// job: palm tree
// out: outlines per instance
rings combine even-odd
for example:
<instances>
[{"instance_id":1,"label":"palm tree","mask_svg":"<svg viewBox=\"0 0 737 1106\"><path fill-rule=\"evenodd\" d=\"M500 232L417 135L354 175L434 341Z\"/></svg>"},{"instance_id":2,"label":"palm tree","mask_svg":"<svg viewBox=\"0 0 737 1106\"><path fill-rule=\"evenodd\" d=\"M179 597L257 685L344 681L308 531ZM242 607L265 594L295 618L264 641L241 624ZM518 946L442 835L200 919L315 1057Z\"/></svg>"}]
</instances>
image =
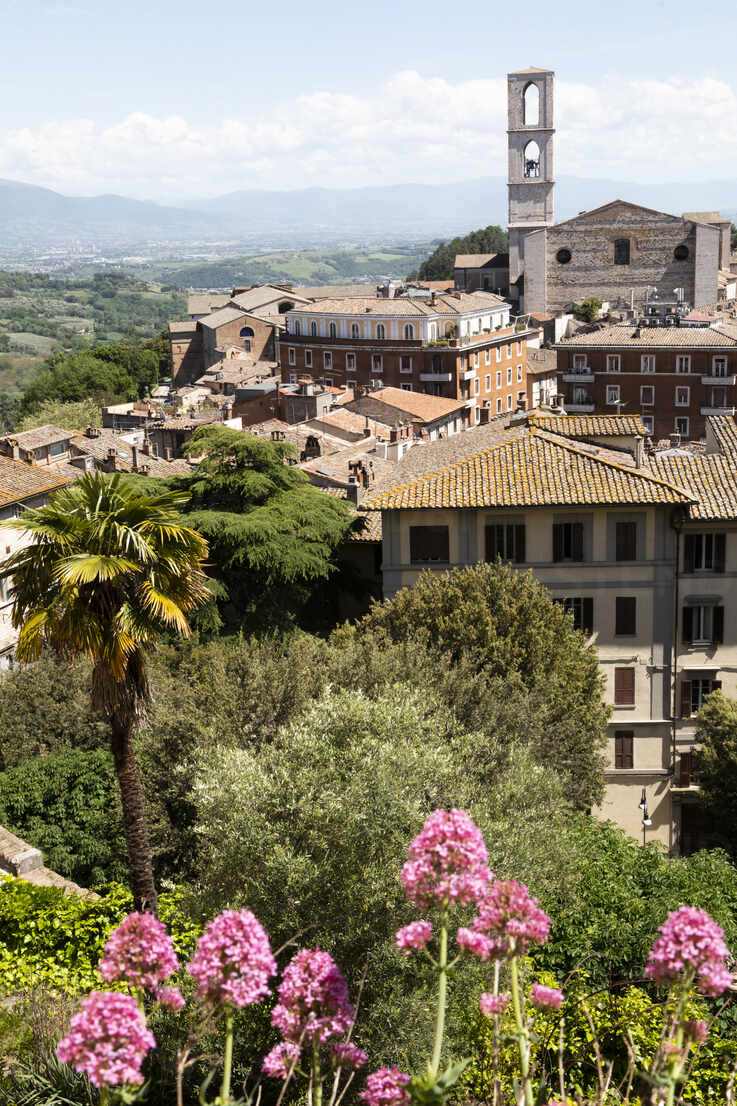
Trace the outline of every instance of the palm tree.
<instances>
[{"instance_id":1,"label":"palm tree","mask_svg":"<svg viewBox=\"0 0 737 1106\"><path fill-rule=\"evenodd\" d=\"M91 472L55 493L44 507L28 510L12 524L30 535L31 543L8 558L0 576L12 578L13 625L20 630L16 657L25 662L38 658L45 645L68 657L87 655L93 663L91 694L93 706L110 721L112 750L120 791L135 908L157 912L157 903L142 788L133 749L133 734L145 717L150 692L144 659L162 633L173 631L188 637L189 629L185 614L209 598L202 566L208 545L198 532L180 523L178 508L189 498L185 492L148 495L120 476Z\"/></svg>"}]
</instances>

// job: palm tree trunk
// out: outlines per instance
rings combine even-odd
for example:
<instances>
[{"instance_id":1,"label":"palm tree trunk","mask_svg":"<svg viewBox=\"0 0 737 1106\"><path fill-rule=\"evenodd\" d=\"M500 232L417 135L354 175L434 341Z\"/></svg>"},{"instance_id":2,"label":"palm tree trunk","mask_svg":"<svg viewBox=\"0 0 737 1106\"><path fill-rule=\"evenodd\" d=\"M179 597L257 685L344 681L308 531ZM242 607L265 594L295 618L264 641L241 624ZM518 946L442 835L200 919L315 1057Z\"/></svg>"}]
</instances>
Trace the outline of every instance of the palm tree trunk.
<instances>
[{"instance_id":1,"label":"palm tree trunk","mask_svg":"<svg viewBox=\"0 0 737 1106\"><path fill-rule=\"evenodd\" d=\"M133 749L133 720L127 712L114 713L111 719L111 747L120 790L124 829L128 854L134 909L157 914L158 904L153 876L151 852L146 821L142 785Z\"/></svg>"}]
</instances>

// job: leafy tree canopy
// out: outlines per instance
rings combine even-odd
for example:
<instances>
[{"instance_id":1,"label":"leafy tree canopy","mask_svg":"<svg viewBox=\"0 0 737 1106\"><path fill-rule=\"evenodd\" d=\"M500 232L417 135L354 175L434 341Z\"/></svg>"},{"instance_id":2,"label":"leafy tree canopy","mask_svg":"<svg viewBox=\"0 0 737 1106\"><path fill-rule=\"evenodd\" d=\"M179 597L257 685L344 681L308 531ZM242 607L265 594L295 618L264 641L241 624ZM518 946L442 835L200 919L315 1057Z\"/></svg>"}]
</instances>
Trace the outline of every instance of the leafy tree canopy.
<instances>
[{"instance_id":1,"label":"leafy tree canopy","mask_svg":"<svg viewBox=\"0 0 737 1106\"><path fill-rule=\"evenodd\" d=\"M61 402L57 400L47 400L32 414L28 414L20 420L14 428L18 433L48 424L54 425L63 429L84 431L87 426L101 426L101 404L93 399L85 399L72 402Z\"/></svg>"},{"instance_id":2,"label":"leafy tree canopy","mask_svg":"<svg viewBox=\"0 0 737 1106\"><path fill-rule=\"evenodd\" d=\"M721 691L716 691L707 697L704 706L698 716L695 739L700 748L696 755L696 765L701 791L701 804L712 818L716 838L733 857L737 854L737 701L724 696Z\"/></svg>"},{"instance_id":3,"label":"leafy tree canopy","mask_svg":"<svg viewBox=\"0 0 737 1106\"><path fill-rule=\"evenodd\" d=\"M427 280L453 279L455 255L460 254L483 253L505 253L508 249L508 235L500 226L490 225L485 228L476 230L465 236L457 237L446 243L441 243L419 267L414 273L410 274L410 279Z\"/></svg>"},{"instance_id":4,"label":"leafy tree canopy","mask_svg":"<svg viewBox=\"0 0 737 1106\"><path fill-rule=\"evenodd\" d=\"M573 308L574 316L580 321L588 323L593 323L598 317L602 307L602 301L596 297L590 296L584 299L580 304L575 304Z\"/></svg>"}]
</instances>

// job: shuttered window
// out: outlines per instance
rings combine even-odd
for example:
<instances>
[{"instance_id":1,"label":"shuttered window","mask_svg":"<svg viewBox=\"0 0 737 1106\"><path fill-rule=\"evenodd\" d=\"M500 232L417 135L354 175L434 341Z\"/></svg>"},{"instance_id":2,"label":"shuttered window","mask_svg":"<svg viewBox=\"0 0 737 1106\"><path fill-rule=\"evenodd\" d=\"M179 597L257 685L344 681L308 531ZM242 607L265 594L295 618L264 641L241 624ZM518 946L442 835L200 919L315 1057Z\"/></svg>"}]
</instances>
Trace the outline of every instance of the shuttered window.
<instances>
[{"instance_id":1,"label":"shuttered window","mask_svg":"<svg viewBox=\"0 0 737 1106\"><path fill-rule=\"evenodd\" d=\"M684 644L702 643L707 644L722 644L724 636L724 610L722 606L708 604L704 605L696 605L684 606L682 610L682 640Z\"/></svg>"},{"instance_id":2,"label":"shuttered window","mask_svg":"<svg viewBox=\"0 0 737 1106\"><path fill-rule=\"evenodd\" d=\"M430 562L449 563L449 531L447 526L410 526L410 558L412 563L425 563Z\"/></svg>"},{"instance_id":3,"label":"shuttered window","mask_svg":"<svg viewBox=\"0 0 737 1106\"><path fill-rule=\"evenodd\" d=\"M633 731L627 730L615 731L615 769L633 769L633 755L634 735Z\"/></svg>"},{"instance_id":4,"label":"shuttered window","mask_svg":"<svg viewBox=\"0 0 737 1106\"><path fill-rule=\"evenodd\" d=\"M485 560L492 562L500 558L506 561L518 563L523 563L526 559L525 524L490 524L485 527Z\"/></svg>"},{"instance_id":5,"label":"shuttered window","mask_svg":"<svg viewBox=\"0 0 737 1106\"><path fill-rule=\"evenodd\" d=\"M692 753L689 751L680 754L679 763L679 773L678 786L684 788L691 786L693 774L693 760Z\"/></svg>"},{"instance_id":6,"label":"shuttered window","mask_svg":"<svg viewBox=\"0 0 737 1106\"><path fill-rule=\"evenodd\" d=\"M725 569L726 543L726 533L705 533L703 534L686 534L684 538L684 564L683 571L688 574L701 571L706 572L723 573Z\"/></svg>"},{"instance_id":7,"label":"shuttered window","mask_svg":"<svg viewBox=\"0 0 737 1106\"><path fill-rule=\"evenodd\" d=\"M702 708L707 695L714 691L722 690L722 681L699 677L694 677L690 679L681 680L681 717L686 718L698 713Z\"/></svg>"},{"instance_id":8,"label":"shuttered window","mask_svg":"<svg viewBox=\"0 0 737 1106\"><path fill-rule=\"evenodd\" d=\"M567 561L579 562L584 560L583 545L583 522L572 522L570 523L553 523L553 558L554 562Z\"/></svg>"},{"instance_id":9,"label":"shuttered window","mask_svg":"<svg viewBox=\"0 0 737 1106\"><path fill-rule=\"evenodd\" d=\"M635 561L638 556L638 524L634 521L621 521L616 523L615 557L617 561Z\"/></svg>"},{"instance_id":10,"label":"shuttered window","mask_svg":"<svg viewBox=\"0 0 737 1106\"><path fill-rule=\"evenodd\" d=\"M593 634L593 623L594 603L592 597L566 597L564 598L555 598L554 601L563 607L566 612L572 615L574 628L582 632L588 637Z\"/></svg>"},{"instance_id":11,"label":"shuttered window","mask_svg":"<svg viewBox=\"0 0 737 1106\"><path fill-rule=\"evenodd\" d=\"M618 596L615 600L615 635L628 636L636 635L637 631L636 621L637 603L636 597L626 597Z\"/></svg>"},{"instance_id":12,"label":"shuttered window","mask_svg":"<svg viewBox=\"0 0 737 1106\"><path fill-rule=\"evenodd\" d=\"M635 705L635 669L630 667L618 667L614 669L614 705L625 706Z\"/></svg>"}]
</instances>

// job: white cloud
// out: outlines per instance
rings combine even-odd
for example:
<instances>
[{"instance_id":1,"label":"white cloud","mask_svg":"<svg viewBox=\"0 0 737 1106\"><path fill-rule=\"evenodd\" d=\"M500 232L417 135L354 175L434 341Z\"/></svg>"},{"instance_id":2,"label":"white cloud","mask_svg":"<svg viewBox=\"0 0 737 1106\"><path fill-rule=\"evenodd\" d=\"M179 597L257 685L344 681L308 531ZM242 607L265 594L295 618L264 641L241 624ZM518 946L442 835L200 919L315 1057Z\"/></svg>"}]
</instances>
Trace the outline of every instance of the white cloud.
<instances>
[{"instance_id":1,"label":"white cloud","mask_svg":"<svg viewBox=\"0 0 737 1106\"><path fill-rule=\"evenodd\" d=\"M35 129L23 128L0 135L0 176L31 182L77 195L108 191L171 202L196 195L214 195L240 188L288 189L306 186L353 187L414 181L437 182L506 174L506 81L502 78L477 79L455 83L403 70L366 96L317 90L274 105L268 114L249 115L247 108L205 126L195 126L180 115L157 117L144 112L131 113L108 127L87 119L50 120ZM708 78L663 81L605 78L596 86L559 80L556 89L556 170L560 174L645 181L719 179L737 176L737 93L729 84Z\"/></svg>"}]
</instances>

